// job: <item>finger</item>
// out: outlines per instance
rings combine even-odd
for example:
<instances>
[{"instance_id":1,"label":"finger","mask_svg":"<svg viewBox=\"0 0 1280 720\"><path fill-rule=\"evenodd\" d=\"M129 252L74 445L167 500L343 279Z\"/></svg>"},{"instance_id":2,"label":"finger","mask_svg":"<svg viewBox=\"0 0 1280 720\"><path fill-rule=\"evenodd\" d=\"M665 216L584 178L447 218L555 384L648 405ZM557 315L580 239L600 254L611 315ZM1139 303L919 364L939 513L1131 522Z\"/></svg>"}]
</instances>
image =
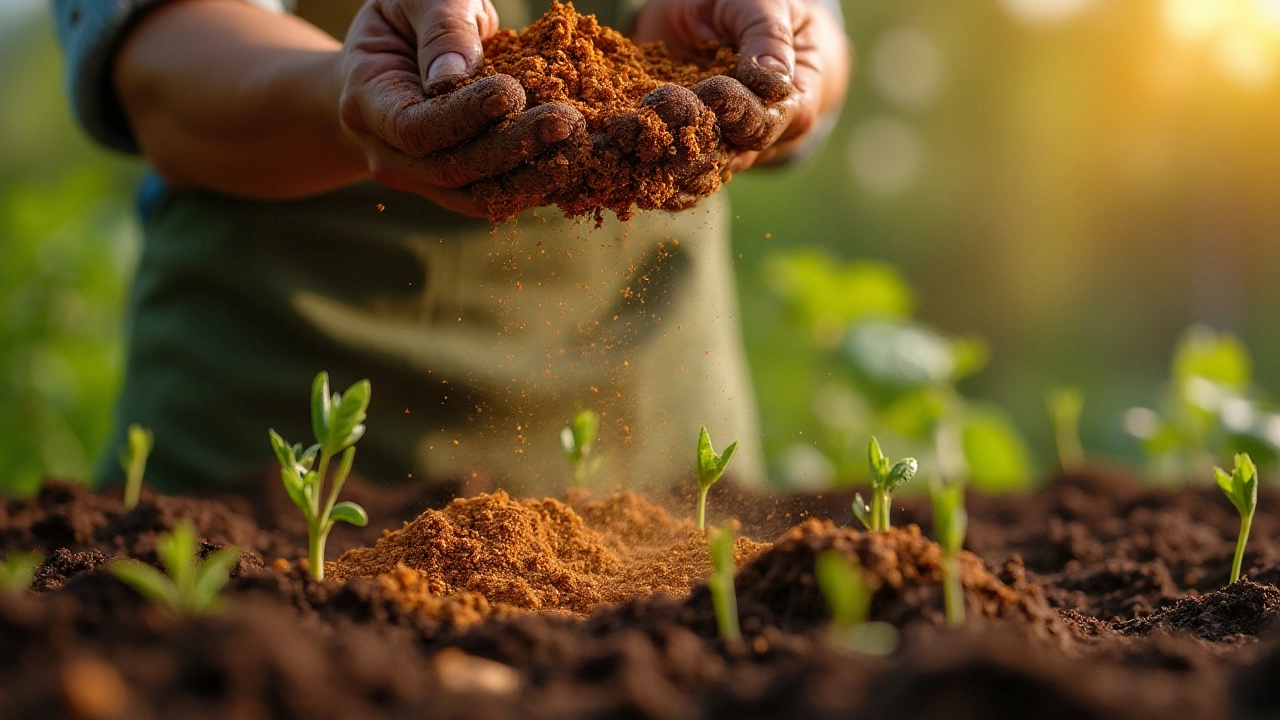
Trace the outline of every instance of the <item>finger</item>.
<instances>
[{"instance_id":1,"label":"finger","mask_svg":"<svg viewBox=\"0 0 1280 720\"><path fill-rule=\"evenodd\" d=\"M373 179L388 188L417 194L451 211L479 218L485 214L466 191L443 188L422 183L414 176L414 166L419 160L403 153L369 133L359 132L353 134L368 158Z\"/></svg>"},{"instance_id":2,"label":"finger","mask_svg":"<svg viewBox=\"0 0 1280 720\"><path fill-rule=\"evenodd\" d=\"M758 162L763 153L755 151L744 151L736 154L726 168L729 173L744 171L752 167Z\"/></svg>"},{"instance_id":3,"label":"finger","mask_svg":"<svg viewBox=\"0 0 1280 720\"><path fill-rule=\"evenodd\" d=\"M714 112L723 137L727 143L736 147L754 150L760 150L775 142L786 128L789 109L784 105L767 106L764 100L735 79L723 75L709 78L699 83L693 91L703 104Z\"/></svg>"},{"instance_id":4,"label":"finger","mask_svg":"<svg viewBox=\"0 0 1280 720\"><path fill-rule=\"evenodd\" d=\"M489 0L421 0L398 4L408 8L403 10L418 42L418 66L423 87L429 89L433 86L473 75L480 70L483 63L483 40L495 34L498 28L498 14Z\"/></svg>"},{"instance_id":5,"label":"finger","mask_svg":"<svg viewBox=\"0 0 1280 720\"><path fill-rule=\"evenodd\" d=\"M747 2L722 2L717 5L717 25L731 37L735 38L742 57L737 68L738 79L768 102L778 102L789 94L795 65L794 30L804 12L804 3L787 0L752 0Z\"/></svg>"},{"instance_id":6,"label":"finger","mask_svg":"<svg viewBox=\"0 0 1280 720\"><path fill-rule=\"evenodd\" d=\"M651 107L671 130L696 123L703 106L697 95L687 88L673 84L663 84L641 100L641 107Z\"/></svg>"},{"instance_id":7,"label":"finger","mask_svg":"<svg viewBox=\"0 0 1280 720\"><path fill-rule=\"evenodd\" d=\"M507 173L478 182L472 187L472 195L488 217L495 221L504 221L525 210L551 204L559 191L571 186L581 178L575 168L582 167L579 163L583 158L575 158L572 150L567 157L558 153L545 159L522 165ZM572 149L583 153L590 148L590 144L584 144Z\"/></svg>"}]
</instances>

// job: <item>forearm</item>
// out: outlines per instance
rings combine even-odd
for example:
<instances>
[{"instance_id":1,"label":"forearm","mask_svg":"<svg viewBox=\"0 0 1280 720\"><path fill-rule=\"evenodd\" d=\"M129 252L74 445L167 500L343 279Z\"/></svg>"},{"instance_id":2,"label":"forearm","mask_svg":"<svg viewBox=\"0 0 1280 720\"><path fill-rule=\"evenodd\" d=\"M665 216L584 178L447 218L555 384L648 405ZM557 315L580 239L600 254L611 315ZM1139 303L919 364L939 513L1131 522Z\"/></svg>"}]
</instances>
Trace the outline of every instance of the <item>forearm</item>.
<instances>
[{"instance_id":1,"label":"forearm","mask_svg":"<svg viewBox=\"0 0 1280 720\"><path fill-rule=\"evenodd\" d=\"M113 75L118 96L143 152L172 187L209 189L244 197L279 199L312 195L364 179L369 175L363 154L341 129L338 117L340 43L318 29L294 17L269 13L237 0L174 0L149 13L127 36L116 57Z\"/></svg>"}]
</instances>

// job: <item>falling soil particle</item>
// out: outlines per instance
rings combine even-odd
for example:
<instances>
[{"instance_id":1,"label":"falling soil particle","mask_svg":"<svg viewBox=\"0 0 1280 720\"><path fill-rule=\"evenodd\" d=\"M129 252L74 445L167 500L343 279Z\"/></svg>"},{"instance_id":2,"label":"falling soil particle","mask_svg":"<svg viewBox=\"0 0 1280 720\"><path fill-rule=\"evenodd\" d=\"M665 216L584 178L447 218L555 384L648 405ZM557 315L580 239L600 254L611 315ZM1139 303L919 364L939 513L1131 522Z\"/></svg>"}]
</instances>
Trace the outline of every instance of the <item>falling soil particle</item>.
<instances>
[{"instance_id":1,"label":"falling soil particle","mask_svg":"<svg viewBox=\"0 0 1280 720\"><path fill-rule=\"evenodd\" d=\"M509 173L473 186L473 196L494 222L507 219L524 210L548 204L558 205L567 217L593 215L600 224L603 210L611 210L626 221L634 209L679 208L714 192L728 176L729 153L716 124L716 115L687 90L708 77L732 74L739 57L727 47L708 47L702 65L674 61L660 44L637 45L611 28L601 26L593 16L582 16L569 4L554 3L544 16L522 32L504 31L484 43L486 63L478 78L500 73L511 76L526 90L526 109L549 103L568 103L580 112L586 123L585 132L560 144L555 151L543 155ZM651 95L664 84L673 88Z\"/></svg>"},{"instance_id":2,"label":"falling soil particle","mask_svg":"<svg viewBox=\"0 0 1280 720\"><path fill-rule=\"evenodd\" d=\"M329 565L331 578L378 577L383 588L401 597L403 603L431 613L442 607L457 618L461 606L481 618L509 608L586 614L604 605L662 592L675 597L687 596L692 583L705 577L711 570L705 537L687 520L676 520L660 508L628 492L598 500L579 495L566 500L516 500L500 491L455 501L440 511L428 510L400 530L388 533L372 548L354 549ZM744 563L769 546L742 538L738 539L737 560Z\"/></svg>"}]
</instances>

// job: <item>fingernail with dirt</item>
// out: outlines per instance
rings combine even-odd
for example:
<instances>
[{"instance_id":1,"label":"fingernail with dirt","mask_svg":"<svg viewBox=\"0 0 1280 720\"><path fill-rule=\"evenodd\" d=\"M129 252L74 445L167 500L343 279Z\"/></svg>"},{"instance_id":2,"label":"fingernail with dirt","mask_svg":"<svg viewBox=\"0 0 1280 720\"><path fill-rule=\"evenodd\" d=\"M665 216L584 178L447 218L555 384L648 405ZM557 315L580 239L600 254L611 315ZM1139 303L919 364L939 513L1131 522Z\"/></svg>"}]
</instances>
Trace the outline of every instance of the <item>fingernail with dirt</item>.
<instances>
[{"instance_id":1,"label":"fingernail with dirt","mask_svg":"<svg viewBox=\"0 0 1280 720\"><path fill-rule=\"evenodd\" d=\"M484 100L481 108L486 117L493 118L498 118L509 114L513 111L514 107L513 103L510 97L501 91L496 91Z\"/></svg>"},{"instance_id":2,"label":"fingernail with dirt","mask_svg":"<svg viewBox=\"0 0 1280 720\"><path fill-rule=\"evenodd\" d=\"M467 65L466 60L460 53L450 52L438 56L431 64L428 74L427 83L431 84L446 78L467 75Z\"/></svg>"},{"instance_id":3,"label":"fingernail with dirt","mask_svg":"<svg viewBox=\"0 0 1280 720\"><path fill-rule=\"evenodd\" d=\"M790 69L785 62L780 59L773 56L763 55L756 58L757 62L764 70L781 75L783 80L790 81Z\"/></svg>"},{"instance_id":4,"label":"fingernail with dirt","mask_svg":"<svg viewBox=\"0 0 1280 720\"><path fill-rule=\"evenodd\" d=\"M539 139L545 143L556 143L568 138L573 131L573 124L564 118L554 114L548 114L536 120L536 127Z\"/></svg>"}]
</instances>

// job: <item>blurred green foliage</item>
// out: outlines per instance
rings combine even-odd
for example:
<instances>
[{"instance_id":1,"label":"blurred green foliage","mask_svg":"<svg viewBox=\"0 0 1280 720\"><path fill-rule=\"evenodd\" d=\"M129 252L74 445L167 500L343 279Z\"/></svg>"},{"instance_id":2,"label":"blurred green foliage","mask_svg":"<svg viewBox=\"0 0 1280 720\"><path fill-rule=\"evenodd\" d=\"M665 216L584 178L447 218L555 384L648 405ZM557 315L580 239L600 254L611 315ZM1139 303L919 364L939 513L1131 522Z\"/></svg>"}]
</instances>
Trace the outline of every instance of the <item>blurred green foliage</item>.
<instances>
[{"instance_id":1,"label":"blurred green foliage","mask_svg":"<svg viewBox=\"0 0 1280 720\"><path fill-rule=\"evenodd\" d=\"M50 29L39 21L34 28L0 27L0 97L6 98L0 118L0 490L20 494L33 491L44 476L85 479L108 431L111 404L121 379L121 312L126 282L136 249L136 233L130 197L137 170L98 151L75 129L60 91L59 62Z\"/></svg>"}]
</instances>

